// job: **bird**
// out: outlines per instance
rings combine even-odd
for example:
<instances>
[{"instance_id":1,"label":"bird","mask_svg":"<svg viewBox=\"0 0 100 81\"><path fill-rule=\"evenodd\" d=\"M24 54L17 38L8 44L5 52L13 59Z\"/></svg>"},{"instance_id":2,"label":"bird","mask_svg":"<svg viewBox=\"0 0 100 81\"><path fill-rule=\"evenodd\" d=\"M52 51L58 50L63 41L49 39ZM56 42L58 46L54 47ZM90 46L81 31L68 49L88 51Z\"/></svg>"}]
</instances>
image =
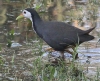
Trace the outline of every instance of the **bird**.
<instances>
[{"instance_id":1,"label":"bird","mask_svg":"<svg viewBox=\"0 0 100 81\"><path fill-rule=\"evenodd\" d=\"M87 30L82 30L66 23L58 21L46 21L42 20L42 19L34 8L28 8L24 9L20 15L15 19L18 20L25 17L26 18L28 18L32 23L32 27L35 33L42 39L52 48L56 51L62 52L61 53L63 61L64 59L65 61L64 52L66 51L71 54L73 53L69 50L65 50L72 47L73 51L77 44L79 45L84 42L89 41L95 38L93 37L95 36L93 36L89 34L95 27L91 28ZM78 54L76 54L75 58L78 58Z\"/></svg>"}]
</instances>

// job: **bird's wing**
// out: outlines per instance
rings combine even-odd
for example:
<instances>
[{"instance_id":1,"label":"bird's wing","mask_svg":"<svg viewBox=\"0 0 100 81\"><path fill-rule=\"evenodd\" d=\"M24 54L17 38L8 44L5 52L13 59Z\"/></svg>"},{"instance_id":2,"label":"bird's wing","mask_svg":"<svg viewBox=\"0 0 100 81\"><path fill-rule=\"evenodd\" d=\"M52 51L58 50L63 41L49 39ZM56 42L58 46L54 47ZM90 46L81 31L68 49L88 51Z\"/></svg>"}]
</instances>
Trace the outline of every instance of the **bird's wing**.
<instances>
[{"instance_id":1,"label":"bird's wing","mask_svg":"<svg viewBox=\"0 0 100 81\"><path fill-rule=\"evenodd\" d=\"M61 45L64 46L73 44L77 43L79 36L83 33L85 32L72 26L68 25L64 23L53 23L55 24L51 23L53 24L48 23L48 27L46 28L45 26L45 30L43 38L49 45L56 44L58 45L58 43L61 47Z\"/></svg>"}]
</instances>

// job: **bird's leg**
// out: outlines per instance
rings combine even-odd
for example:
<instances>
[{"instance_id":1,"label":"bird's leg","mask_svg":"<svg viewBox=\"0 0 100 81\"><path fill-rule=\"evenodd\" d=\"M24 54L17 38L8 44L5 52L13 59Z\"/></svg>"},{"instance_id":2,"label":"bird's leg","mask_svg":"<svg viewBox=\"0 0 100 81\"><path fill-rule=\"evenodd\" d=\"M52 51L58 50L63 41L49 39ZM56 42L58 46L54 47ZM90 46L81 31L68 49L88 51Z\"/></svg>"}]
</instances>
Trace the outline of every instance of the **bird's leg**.
<instances>
[{"instance_id":1,"label":"bird's leg","mask_svg":"<svg viewBox=\"0 0 100 81\"><path fill-rule=\"evenodd\" d=\"M71 54L72 56L73 54L73 52L72 52L67 49L65 51Z\"/></svg>"},{"instance_id":2,"label":"bird's leg","mask_svg":"<svg viewBox=\"0 0 100 81\"><path fill-rule=\"evenodd\" d=\"M51 51L51 52L55 50L52 48L47 48L46 51Z\"/></svg>"},{"instance_id":3,"label":"bird's leg","mask_svg":"<svg viewBox=\"0 0 100 81\"><path fill-rule=\"evenodd\" d=\"M72 56L73 54L73 52L72 52L67 49L65 51L71 54ZM71 48L74 52L75 47L76 46L71 46ZM78 57L78 53L76 54L75 55L75 59L79 58Z\"/></svg>"},{"instance_id":4,"label":"bird's leg","mask_svg":"<svg viewBox=\"0 0 100 81\"><path fill-rule=\"evenodd\" d=\"M62 56L62 60L65 60L64 53L64 51L60 51Z\"/></svg>"},{"instance_id":5,"label":"bird's leg","mask_svg":"<svg viewBox=\"0 0 100 81\"><path fill-rule=\"evenodd\" d=\"M74 46L70 47L74 50L72 51L75 51L75 59L78 59L78 53L76 53L75 48L77 46Z\"/></svg>"},{"instance_id":6,"label":"bird's leg","mask_svg":"<svg viewBox=\"0 0 100 81\"><path fill-rule=\"evenodd\" d=\"M68 49L64 50L69 53L73 56L73 52L69 51ZM76 58L76 57L75 56L75 58Z\"/></svg>"}]
</instances>

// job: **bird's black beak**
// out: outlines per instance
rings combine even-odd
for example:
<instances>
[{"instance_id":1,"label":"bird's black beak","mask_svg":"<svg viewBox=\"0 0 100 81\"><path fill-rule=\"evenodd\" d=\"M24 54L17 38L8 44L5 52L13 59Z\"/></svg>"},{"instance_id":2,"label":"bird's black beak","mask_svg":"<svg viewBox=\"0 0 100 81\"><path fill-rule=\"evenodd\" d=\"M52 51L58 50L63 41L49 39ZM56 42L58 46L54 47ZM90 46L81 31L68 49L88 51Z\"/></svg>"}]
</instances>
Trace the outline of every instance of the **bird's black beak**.
<instances>
[{"instance_id":1,"label":"bird's black beak","mask_svg":"<svg viewBox=\"0 0 100 81\"><path fill-rule=\"evenodd\" d=\"M25 15L21 14L15 19L18 20L24 18L24 16Z\"/></svg>"}]
</instances>

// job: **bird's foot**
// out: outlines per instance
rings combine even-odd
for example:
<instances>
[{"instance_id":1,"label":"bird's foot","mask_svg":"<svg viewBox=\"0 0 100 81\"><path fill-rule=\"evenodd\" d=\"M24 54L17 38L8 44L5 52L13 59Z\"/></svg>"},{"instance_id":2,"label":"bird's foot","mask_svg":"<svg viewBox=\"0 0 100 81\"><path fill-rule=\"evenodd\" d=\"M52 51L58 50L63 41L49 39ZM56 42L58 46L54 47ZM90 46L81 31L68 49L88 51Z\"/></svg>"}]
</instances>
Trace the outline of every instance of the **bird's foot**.
<instances>
[{"instance_id":1,"label":"bird's foot","mask_svg":"<svg viewBox=\"0 0 100 81\"><path fill-rule=\"evenodd\" d=\"M46 51L53 52L55 50L52 48L47 48Z\"/></svg>"}]
</instances>

